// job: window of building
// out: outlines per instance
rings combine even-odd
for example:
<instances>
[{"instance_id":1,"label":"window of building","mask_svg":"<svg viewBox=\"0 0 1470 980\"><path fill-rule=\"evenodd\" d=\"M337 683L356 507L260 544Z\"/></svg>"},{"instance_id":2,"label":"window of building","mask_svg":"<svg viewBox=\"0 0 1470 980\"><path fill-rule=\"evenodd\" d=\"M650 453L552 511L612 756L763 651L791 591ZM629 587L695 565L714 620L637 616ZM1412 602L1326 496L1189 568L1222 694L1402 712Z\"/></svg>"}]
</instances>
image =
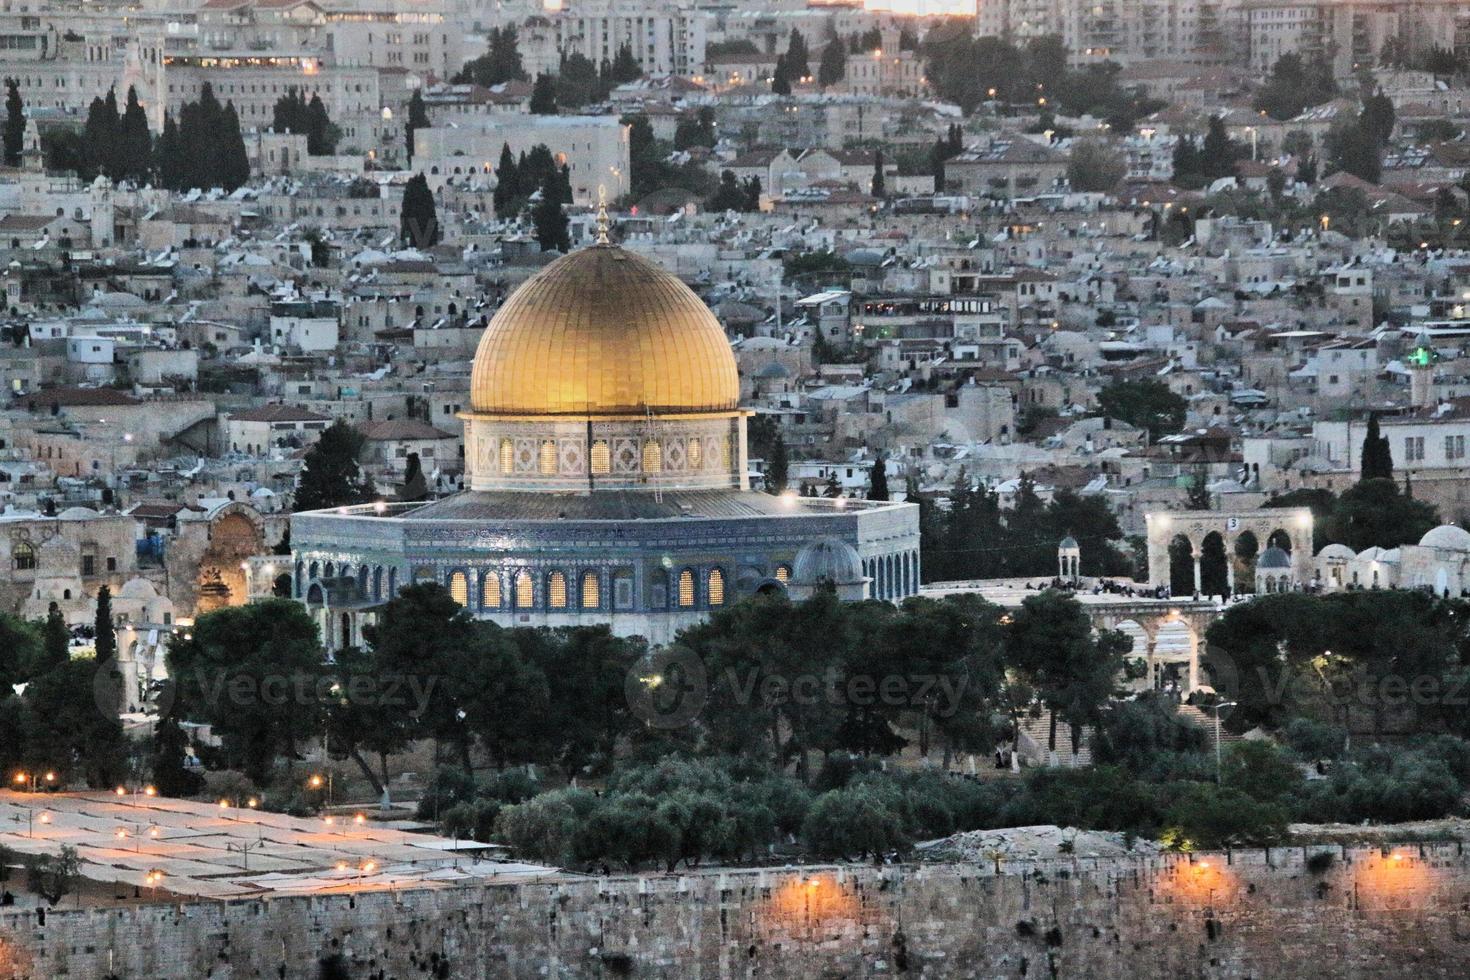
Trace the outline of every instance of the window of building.
<instances>
[{"instance_id":1,"label":"window of building","mask_svg":"<svg viewBox=\"0 0 1470 980\"><path fill-rule=\"evenodd\" d=\"M687 453L689 465L691 469L697 469L702 466L703 450L702 442L698 438L690 440Z\"/></svg>"},{"instance_id":2,"label":"window of building","mask_svg":"<svg viewBox=\"0 0 1470 980\"><path fill-rule=\"evenodd\" d=\"M468 578L464 572L455 572L450 576L449 589L452 599L461 606L468 606Z\"/></svg>"},{"instance_id":3,"label":"window of building","mask_svg":"<svg viewBox=\"0 0 1470 980\"><path fill-rule=\"evenodd\" d=\"M593 442L590 453L591 472L595 475L604 475L610 473L610 449L607 440L599 439Z\"/></svg>"},{"instance_id":4,"label":"window of building","mask_svg":"<svg viewBox=\"0 0 1470 980\"><path fill-rule=\"evenodd\" d=\"M515 601L517 608L524 609L532 608L534 600L533 591L533 584L530 574L524 570L517 573L515 581Z\"/></svg>"},{"instance_id":5,"label":"window of building","mask_svg":"<svg viewBox=\"0 0 1470 980\"><path fill-rule=\"evenodd\" d=\"M581 605L583 609L594 610L600 608L600 582L598 574L594 571L587 571L582 575L581 596Z\"/></svg>"},{"instance_id":6,"label":"window of building","mask_svg":"<svg viewBox=\"0 0 1470 980\"><path fill-rule=\"evenodd\" d=\"M1405 437L1405 457L1406 461L1423 461L1424 457L1424 437Z\"/></svg>"},{"instance_id":7,"label":"window of building","mask_svg":"<svg viewBox=\"0 0 1470 980\"><path fill-rule=\"evenodd\" d=\"M509 474L513 472L514 459L514 452L513 441L509 438L501 438L499 448L499 459L501 472L504 474Z\"/></svg>"},{"instance_id":8,"label":"window of building","mask_svg":"<svg viewBox=\"0 0 1470 980\"><path fill-rule=\"evenodd\" d=\"M784 584L790 581L790 569L788 565L781 564L776 567L775 572L775 576L776 580Z\"/></svg>"},{"instance_id":9,"label":"window of building","mask_svg":"<svg viewBox=\"0 0 1470 980\"><path fill-rule=\"evenodd\" d=\"M661 448L657 440L649 440L644 443L642 450L642 468L645 473L656 473L661 471Z\"/></svg>"},{"instance_id":10,"label":"window of building","mask_svg":"<svg viewBox=\"0 0 1470 980\"><path fill-rule=\"evenodd\" d=\"M1463 434L1456 436L1445 436L1445 455L1447 459L1462 459L1465 457L1466 445L1466 438Z\"/></svg>"},{"instance_id":11,"label":"window of building","mask_svg":"<svg viewBox=\"0 0 1470 980\"><path fill-rule=\"evenodd\" d=\"M546 439L541 442L539 453L539 472L544 475L554 475L557 470L557 452L554 440Z\"/></svg>"},{"instance_id":12,"label":"window of building","mask_svg":"<svg viewBox=\"0 0 1470 980\"><path fill-rule=\"evenodd\" d=\"M87 577L95 575L96 571L96 560L94 555L83 555L81 561L81 573L83 577Z\"/></svg>"},{"instance_id":13,"label":"window of building","mask_svg":"<svg viewBox=\"0 0 1470 980\"><path fill-rule=\"evenodd\" d=\"M551 609L567 609L567 581L564 573L557 571L551 573L548 578L548 604Z\"/></svg>"},{"instance_id":14,"label":"window of building","mask_svg":"<svg viewBox=\"0 0 1470 980\"><path fill-rule=\"evenodd\" d=\"M713 606L720 606L724 604L725 598L725 582L722 570L715 567L708 573L707 582L707 589L708 605Z\"/></svg>"},{"instance_id":15,"label":"window of building","mask_svg":"<svg viewBox=\"0 0 1470 980\"><path fill-rule=\"evenodd\" d=\"M624 610L633 608L634 600L634 581L631 571L621 570L614 574L613 585L615 609Z\"/></svg>"},{"instance_id":16,"label":"window of building","mask_svg":"<svg viewBox=\"0 0 1470 980\"><path fill-rule=\"evenodd\" d=\"M695 592L695 578L692 570L686 569L680 573L678 580L678 603L681 608L692 608L695 604L696 599Z\"/></svg>"},{"instance_id":17,"label":"window of building","mask_svg":"<svg viewBox=\"0 0 1470 980\"><path fill-rule=\"evenodd\" d=\"M19 571L27 571L36 569L36 555L33 547L29 543L21 542L16 544L12 550L14 568Z\"/></svg>"},{"instance_id":18,"label":"window of building","mask_svg":"<svg viewBox=\"0 0 1470 980\"><path fill-rule=\"evenodd\" d=\"M106 560L106 567L108 572L115 572L117 569L117 558L109 556ZM1463 443L1463 437L1461 437L1462 441Z\"/></svg>"}]
</instances>

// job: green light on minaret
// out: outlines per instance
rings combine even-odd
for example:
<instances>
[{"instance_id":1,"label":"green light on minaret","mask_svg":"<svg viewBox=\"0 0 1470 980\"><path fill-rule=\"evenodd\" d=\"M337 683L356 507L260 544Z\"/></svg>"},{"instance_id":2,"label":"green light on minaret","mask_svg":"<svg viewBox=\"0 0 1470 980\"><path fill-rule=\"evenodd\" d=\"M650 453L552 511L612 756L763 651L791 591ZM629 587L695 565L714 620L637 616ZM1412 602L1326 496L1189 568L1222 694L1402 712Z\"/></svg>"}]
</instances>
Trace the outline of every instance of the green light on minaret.
<instances>
[{"instance_id":1,"label":"green light on minaret","mask_svg":"<svg viewBox=\"0 0 1470 980\"><path fill-rule=\"evenodd\" d=\"M1433 353L1427 348L1421 346L1415 349L1409 357L1411 365L1417 367L1427 367L1431 365L1434 359Z\"/></svg>"}]
</instances>

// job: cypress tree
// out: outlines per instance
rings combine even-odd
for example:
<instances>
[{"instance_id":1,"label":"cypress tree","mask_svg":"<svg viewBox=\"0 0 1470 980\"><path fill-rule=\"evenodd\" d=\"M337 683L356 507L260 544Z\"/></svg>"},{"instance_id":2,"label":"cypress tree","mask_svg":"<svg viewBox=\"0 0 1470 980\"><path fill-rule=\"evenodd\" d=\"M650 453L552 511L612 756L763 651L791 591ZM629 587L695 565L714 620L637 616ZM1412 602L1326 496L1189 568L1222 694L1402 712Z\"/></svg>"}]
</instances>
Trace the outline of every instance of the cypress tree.
<instances>
[{"instance_id":1,"label":"cypress tree","mask_svg":"<svg viewBox=\"0 0 1470 980\"><path fill-rule=\"evenodd\" d=\"M110 588L103 584L98 591L94 624L95 630L95 649L97 662L101 663L115 657L117 649L113 620Z\"/></svg>"},{"instance_id":2,"label":"cypress tree","mask_svg":"<svg viewBox=\"0 0 1470 980\"><path fill-rule=\"evenodd\" d=\"M84 177L89 180L100 174L111 177L111 171L108 153L115 144L118 121L115 110L115 101L110 90L107 97L112 100L112 110L109 114L107 100L95 96L90 104L84 128L84 137L87 171Z\"/></svg>"},{"instance_id":3,"label":"cypress tree","mask_svg":"<svg viewBox=\"0 0 1470 980\"><path fill-rule=\"evenodd\" d=\"M532 212L536 236L542 251L570 252L569 220L564 210L560 192L561 180L553 174L547 178L541 187L541 198Z\"/></svg>"},{"instance_id":4,"label":"cypress tree","mask_svg":"<svg viewBox=\"0 0 1470 980\"><path fill-rule=\"evenodd\" d=\"M504 143L496 169L497 183L493 193L493 200L496 216L503 219L511 217L514 209L514 203L520 196L518 182L519 173L516 160L507 143Z\"/></svg>"},{"instance_id":5,"label":"cypress tree","mask_svg":"<svg viewBox=\"0 0 1470 980\"><path fill-rule=\"evenodd\" d=\"M781 433L777 432L772 441L770 458L767 463L765 478L766 489L770 494L781 494L787 488L789 464L787 448Z\"/></svg>"},{"instance_id":6,"label":"cypress tree","mask_svg":"<svg viewBox=\"0 0 1470 980\"><path fill-rule=\"evenodd\" d=\"M885 457L879 456L875 461L870 473L870 485L868 495L868 500L885 501L890 499L886 470Z\"/></svg>"},{"instance_id":7,"label":"cypress tree","mask_svg":"<svg viewBox=\"0 0 1470 980\"><path fill-rule=\"evenodd\" d=\"M50 602L47 617L43 627L42 663L35 673L39 675L65 663L70 659L69 643L70 639L70 631L56 602Z\"/></svg>"},{"instance_id":8,"label":"cypress tree","mask_svg":"<svg viewBox=\"0 0 1470 980\"><path fill-rule=\"evenodd\" d=\"M781 96L789 96L792 90L788 72L789 72L785 55L779 55L776 60L775 66L771 83L771 93Z\"/></svg>"},{"instance_id":9,"label":"cypress tree","mask_svg":"<svg viewBox=\"0 0 1470 980\"><path fill-rule=\"evenodd\" d=\"M171 190L183 189L187 163L185 159L178 125L172 115L166 112L162 131L154 147L154 166L161 187Z\"/></svg>"},{"instance_id":10,"label":"cypress tree","mask_svg":"<svg viewBox=\"0 0 1470 980\"><path fill-rule=\"evenodd\" d=\"M847 53L845 45L838 39L834 37L824 47L818 71L818 82L823 88L839 83L845 78Z\"/></svg>"},{"instance_id":11,"label":"cypress tree","mask_svg":"<svg viewBox=\"0 0 1470 980\"><path fill-rule=\"evenodd\" d=\"M1362 444L1360 455L1360 479L1393 479L1393 466L1391 448L1387 438L1381 435L1378 414L1373 412L1369 418L1367 431Z\"/></svg>"},{"instance_id":12,"label":"cypress tree","mask_svg":"<svg viewBox=\"0 0 1470 980\"><path fill-rule=\"evenodd\" d=\"M308 153L314 155L329 155L334 152L336 141L334 131L325 106L318 94L314 94L306 109L306 117L308 141Z\"/></svg>"},{"instance_id":13,"label":"cypress tree","mask_svg":"<svg viewBox=\"0 0 1470 980\"><path fill-rule=\"evenodd\" d=\"M435 200L424 175L420 173L409 179L404 189L400 215L400 236L404 244L423 249L437 245L440 240L440 229L437 219Z\"/></svg>"},{"instance_id":14,"label":"cypress tree","mask_svg":"<svg viewBox=\"0 0 1470 980\"><path fill-rule=\"evenodd\" d=\"M5 166L16 167L21 166L24 148L24 135L26 123L23 102L18 89L18 83L13 77L6 80L7 93L6 100L6 115L3 134L3 153Z\"/></svg>"},{"instance_id":15,"label":"cypress tree","mask_svg":"<svg viewBox=\"0 0 1470 980\"><path fill-rule=\"evenodd\" d=\"M420 89L414 89L408 107L408 118L405 124L405 141L408 160L411 164L414 154L414 134L418 128L428 128L431 124Z\"/></svg>"},{"instance_id":16,"label":"cypress tree","mask_svg":"<svg viewBox=\"0 0 1470 980\"><path fill-rule=\"evenodd\" d=\"M248 182L250 175L250 165L237 113L233 103L229 102L218 118L217 145L220 149L219 183L226 191L232 191Z\"/></svg>"},{"instance_id":17,"label":"cypress tree","mask_svg":"<svg viewBox=\"0 0 1470 980\"><path fill-rule=\"evenodd\" d=\"M120 177L141 184L146 181L151 168L152 140L146 113L140 103L135 87L129 86L125 109L121 122L121 155L122 163Z\"/></svg>"},{"instance_id":18,"label":"cypress tree","mask_svg":"<svg viewBox=\"0 0 1470 980\"><path fill-rule=\"evenodd\" d=\"M886 189L884 171L884 163L882 150L875 153L874 171L871 183L871 193L874 198L886 198Z\"/></svg>"},{"instance_id":19,"label":"cypress tree","mask_svg":"<svg viewBox=\"0 0 1470 980\"><path fill-rule=\"evenodd\" d=\"M556 97L555 80L550 74L542 73L537 76L535 81L529 107L531 113L539 115L558 115L558 109Z\"/></svg>"}]
</instances>

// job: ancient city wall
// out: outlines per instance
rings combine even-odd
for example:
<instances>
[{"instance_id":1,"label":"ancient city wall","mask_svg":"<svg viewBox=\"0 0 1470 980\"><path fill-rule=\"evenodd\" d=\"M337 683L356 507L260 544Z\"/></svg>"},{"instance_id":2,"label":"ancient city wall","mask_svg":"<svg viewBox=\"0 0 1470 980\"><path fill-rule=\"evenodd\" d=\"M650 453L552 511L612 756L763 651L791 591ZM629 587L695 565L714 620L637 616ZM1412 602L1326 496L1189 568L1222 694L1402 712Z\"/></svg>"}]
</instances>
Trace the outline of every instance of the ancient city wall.
<instances>
[{"instance_id":1,"label":"ancient city wall","mask_svg":"<svg viewBox=\"0 0 1470 980\"><path fill-rule=\"evenodd\" d=\"M316 979L321 956L343 955L352 976L377 980L436 977L470 980L507 977L813 978L831 976L1227 978L1464 977L1470 958L1470 856L1452 844L1333 852L1330 866L1297 849L1186 857L1064 861L984 867L968 866L769 870L645 878L582 879L440 890L50 912L40 927L34 913L0 909L0 980L177 980Z\"/></svg>"}]
</instances>

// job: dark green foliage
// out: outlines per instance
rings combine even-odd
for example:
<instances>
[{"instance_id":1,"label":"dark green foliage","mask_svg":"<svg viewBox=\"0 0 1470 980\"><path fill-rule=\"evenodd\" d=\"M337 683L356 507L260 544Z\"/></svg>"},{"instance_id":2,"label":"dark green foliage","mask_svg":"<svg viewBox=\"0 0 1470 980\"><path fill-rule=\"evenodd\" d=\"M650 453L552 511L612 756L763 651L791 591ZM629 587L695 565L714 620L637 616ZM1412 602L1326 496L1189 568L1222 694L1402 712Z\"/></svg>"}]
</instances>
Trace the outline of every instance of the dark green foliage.
<instances>
[{"instance_id":1,"label":"dark green foliage","mask_svg":"<svg viewBox=\"0 0 1470 980\"><path fill-rule=\"evenodd\" d=\"M24 135L26 123L23 100L20 95L17 81L13 78L6 78L6 115L3 132L3 152L4 164L8 167L17 167L21 166L24 147Z\"/></svg>"},{"instance_id":2,"label":"dark green foliage","mask_svg":"<svg viewBox=\"0 0 1470 980\"><path fill-rule=\"evenodd\" d=\"M799 80L811 74L809 63L809 51L804 35L797 29L793 28L789 36L785 62L789 77L793 80Z\"/></svg>"},{"instance_id":3,"label":"dark green foliage","mask_svg":"<svg viewBox=\"0 0 1470 980\"><path fill-rule=\"evenodd\" d=\"M1378 412L1370 414L1360 453L1361 465L1360 480L1384 479L1390 481L1393 477L1393 463L1391 447L1387 438L1381 435Z\"/></svg>"},{"instance_id":4,"label":"dark green foliage","mask_svg":"<svg viewBox=\"0 0 1470 980\"><path fill-rule=\"evenodd\" d=\"M780 96L789 96L792 92L791 74L785 55L779 55L776 60L771 81L771 93Z\"/></svg>"},{"instance_id":5,"label":"dark green foliage","mask_svg":"<svg viewBox=\"0 0 1470 980\"><path fill-rule=\"evenodd\" d=\"M1178 431L1184 424L1188 403L1161 381L1146 379L1137 381L1121 381L1110 384L1101 389L1098 395L1099 410L1106 416L1118 419L1139 428L1146 429L1153 440Z\"/></svg>"},{"instance_id":6,"label":"dark green foliage","mask_svg":"<svg viewBox=\"0 0 1470 980\"><path fill-rule=\"evenodd\" d=\"M1288 52L1277 59L1264 85L1256 92L1254 107L1279 121L1295 118L1308 108L1330 101L1337 93L1330 66L1320 58L1308 64L1296 52Z\"/></svg>"},{"instance_id":7,"label":"dark green foliage","mask_svg":"<svg viewBox=\"0 0 1470 980\"><path fill-rule=\"evenodd\" d=\"M415 151L415 134L418 129L430 127L432 124L428 114L426 105L423 99L421 89L415 88L410 98L407 109L407 117L404 126L406 157L411 164Z\"/></svg>"},{"instance_id":8,"label":"dark green foliage","mask_svg":"<svg viewBox=\"0 0 1470 980\"><path fill-rule=\"evenodd\" d=\"M841 41L834 38L828 42L823 49L817 76L818 84L823 88L840 83L845 78L847 53L846 47Z\"/></svg>"},{"instance_id":9,"label":"dark green foliage","mask_svg":"<svg viewBox=\"0 0 1470 980\"><path fill-rule=\"evenodd\" d=\"M673 147L677 150L683 150L694 146L713 147L717 140L714 112L710 107L705 106L700 108L694 116L687 116L680 119L676 127Z\"/></svg>"},{"instance_id":10,"label":"dark green foliage","mask_svg":"<svg viewBox=\"0 0 1470 980\"><path fill-rule=\"evenodd\" d=\"M881 455L875 460L870 473L869 489L867 496L869 500L885 501L890 499L885 460Z\"/></svg>"},{"instance_id":11,"label":"dark green foliage","mask_svg":"<svg viewBox=\"0 0 1470 980\"><path fill-rule=\"evenodd\" d=\"M95 639L95 655L98 662L102 663L116 658L117 650L116 638L113 620L110 587L104 584L98 588L94 621Z\"/></svg>"},{"instance_id":12,"label":"dark green foliage","mask_svg":"<svg viewBox=\"0 0 1470 980\"><path fill-rule=\"evenodd\" d=\"M174 190L220 187L231 192L249 180L249 165L238 118L232 103L222 106L215 96L211 84L204 83L197 101L184 104L181 109L175 137L171 137L166 129L155 156L159 182L164 187ZM91 142L92 121L89 113L88 138Z\"/></svg>"},{"instance_id":13,"label":"dark green foliage","mask_svg":"<svg viewBox=\"0 0 1470 980\"><path fill-rule=\"evenodd\" d=\"M526 76L518 48L518 37L516 25L491 28L488 37L488 50L485 55L467 62L452 80L457 84L472 83L487 87L498 85L511 80L524 80Z\"/></svg>"},{"instance_id":14,"label":"dark green foliage","mask_svg":"<svg viewBox=\"0 0 1470 980\"><path fill-rule=\"evenodd\" d=\"M322 432L318 440L307 452L295 494L295 510L299 512L370 502L376 495L370 476L363 472L358 461L366 441L361 433L347 422L338 420Z\"/></svg>"},{"instance_id":15,"label":"dark green foliage","mask_svg":"<svg viewBox=\"0 0 1470 980\"><path fill-rule=\"evenodd\" d=\"M881 150L875 153L873 174L870 183L869 189L872 196L881 199L886 197L886 185L884 171L883 155Z\"/></svg>"},{"instance_id":16,"label":"dark green foliage","mask_svg":"<svg viewBox=\"0 0 1470 980\"><path fill-rule=\"evenodd\" d=\"M541 198L533 210L532 215L537 241L543 251L569 252L571 248L569 229L569 219L564 208L562 181L555 175L546 178L541 187Z\"/></svg>"},{"instance_id":17,"label":"dark green foliage","mask_svg":"<svg viewBox=\"0 0 1470 980\"><path fill-rule=\"evenodd\" d=\"M541 73L536 77L529 106L530 112L539 115L554 115L558 114L556 82L554 77L545 73Z\"/></svg>"},{"instance_id":18,"label":"dark green foliage","mask_svg":"<svg viewBox=\"0 0 1470 980\"><path fill-rule=\"evenodd\" d=\"M1344 544L1356 551L1372 546L1391 548L1416 542L1428 531L1440 523L1439 515L1433 505L1408 497L1392 479L1365 479L1347 490L1339 497L1325 528L1325 536L1330 541Z\"/></svg>"},{"instance_id":19,"label":"dark green foliage","mask_svg":"<svg viewBox=\"0 0 1470 980\"><path fill-rule=\"evenodd\" d=\"M330 121L324 104L319 95L314 94L310 100L306 99L301 91L293 85L274 105L272 128L278 132L287 132L307 135L308 153L312 155L331 155L341 134ZM419 90L415 89L414 96L421 100Z\"/></svg>"},{"instance_id":20,"label":"dark green foliage","mask_svg":"<svg viewBox=\"0 0 1470 980\"><path fill-rule=\"evenodd\" d=\"M152 138L146 113L140 102L135 88L130 85L118 131L119 144L113 152L117 157L112 168L118 179L125 179L141 184L147 181L152 168Z\"/></svg>"},{"instance_id":21,"label":"dark green foliage","mask_svg":"<svg viewBox=\"0 0 1470 980\"><path fill-rule=\"evenodd\" d=\"M431 248L441 241L441 227L438 221L435 200L424 175L420 173L410 178L405 185L400 213L400 238L405 245L421 249Z\"/></svg>"},{"instance_id":22,"label":"dark green foliage","mask_svg":"<svg viewBox=\"0 0 1470 980\"><path fill-rule=\"evenodd\" d=\"M322 676L324 658L316 623L303 605L293 600L268 599L199 616L189 636L176 635L168 651L169 675L176 680L176 709L182 718L210 724L221 739L223 756L258 785L264 785L277 759L293 756L297 742L321 736L324 705L318 698L318 678Z\"/></svg>"},{"instance_id":23,"label":"dark green foliage","mask_svg":"<svg viewBox=\"0 0 1470 980\"><path fill-rule=\"evenodd\" d=\"M635 81L643 76L643 71L629 43L625 42L619 46L609 71L612 82L619 85Z\"/></svg>"}]
</instances>

